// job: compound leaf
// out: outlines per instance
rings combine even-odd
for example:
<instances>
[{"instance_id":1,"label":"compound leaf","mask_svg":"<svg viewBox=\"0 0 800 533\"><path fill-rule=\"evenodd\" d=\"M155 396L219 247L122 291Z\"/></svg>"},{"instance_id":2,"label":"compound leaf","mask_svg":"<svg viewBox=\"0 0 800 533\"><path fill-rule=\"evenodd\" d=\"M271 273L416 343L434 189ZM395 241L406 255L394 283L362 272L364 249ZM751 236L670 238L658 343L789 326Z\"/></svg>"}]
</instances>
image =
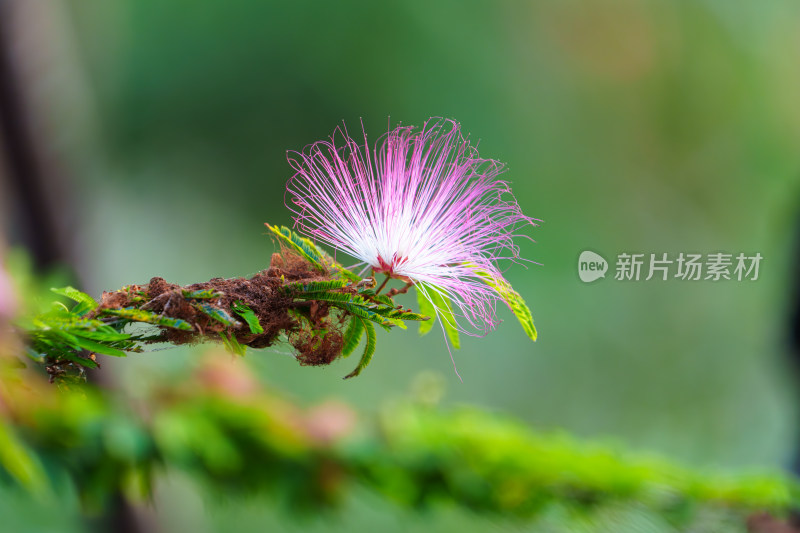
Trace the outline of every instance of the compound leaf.
<instances>
[{"instance_id":1,"label":"compound leaf","mask_svg":"<svg viewBox=\"0 0 800 533\"><path fill-rule=\"evenodd\" d=\"M344 334L342 353L342 357L348 357L357 347L360 342L364 329L363 323L361 319L355 317L351 319L347 329Z\"/></svg>"},{"instance_id":2,"label":"compound leaf","mask_svg":"<svg viewBox=\"0 0 800 533\"><path fill-rule=\"evenodd\" d=\"M371 361L376 349L377 336L374 327L370 322L362 321L363 327L366 333L367 339L366 346L361 358L356 368L349 374L342 379L349 379L358 376L368 365ZM353 320L361 320L356 318Z\"/></svg>"},{"instance_id":3,"label":"compound leaf","mask_svg":"<svg viewBox=\"0 0 800 533\"><path fill-rule=\"evenodd\" d=\"M318 270L322 272L327 272L328 268L325 261L325 254L319 250L313 242L308 239L299 236L286 227L282 226L278 227L267 224L264 224L281 242L314 266Z\"/></svg>"},{"instance_id":4,"label":"compound leaf","mask_svg":"<svg viewBox=\"0 0 800 533\"><path fill-rule=\"evenodd\" d=\"M502 279L497 279L489 273L481 269L476 267L475 270L478 275L484 282L495 290L503 299L509 308L517 318L526 334L531 340L536 341L538 335L533 320L531 312L521 295L513 289L509 283Z\"/></svg>"},{"instance_id":5,"label":"compound leaf","mask_svg":"<svg viewBox=\"0 0 800 533\"><path fill-rule=\"evenodd\" d=\"M260 323L258 318L252 309L241 301L236 301L231 307L232 310L241 317L248 325L251 332L255 334L260 334L264 332L264 330Z\"/></svg>"},{"instance_id":6,"label":"compound leaf","mask_svg":"<svg viewBox=\"0 0 800 533\"><path fill-rule=\"evenodd\" d=\"M71 311L79 316L81 316L89 311L95 309L99 304L91 296L76 289L70 286L58 288L51 288L51 291L55 293L68 298L78 303L79 304Z\"/></svg>"}]
</instances>

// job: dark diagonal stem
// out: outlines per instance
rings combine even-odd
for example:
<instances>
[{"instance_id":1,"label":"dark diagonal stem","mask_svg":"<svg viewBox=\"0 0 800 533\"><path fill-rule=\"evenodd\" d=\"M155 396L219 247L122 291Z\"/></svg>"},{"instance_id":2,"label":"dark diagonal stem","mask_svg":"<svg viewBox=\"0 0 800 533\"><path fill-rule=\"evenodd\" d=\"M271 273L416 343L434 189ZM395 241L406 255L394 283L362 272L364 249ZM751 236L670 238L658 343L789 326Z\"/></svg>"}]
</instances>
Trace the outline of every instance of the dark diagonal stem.
<instances>
[{"instance_id":1,"label":"dark diagonal stem","mask_svg":"<svg viewBox=\"0 0 800 533\"><path fill-rule=\"evenodd\" d=\"M379 287L376 290L376 295L379 294L384 289L388 282L390 278L389 274L388 276L387 274L386 277Z\"/></svg>"}]
</instances>

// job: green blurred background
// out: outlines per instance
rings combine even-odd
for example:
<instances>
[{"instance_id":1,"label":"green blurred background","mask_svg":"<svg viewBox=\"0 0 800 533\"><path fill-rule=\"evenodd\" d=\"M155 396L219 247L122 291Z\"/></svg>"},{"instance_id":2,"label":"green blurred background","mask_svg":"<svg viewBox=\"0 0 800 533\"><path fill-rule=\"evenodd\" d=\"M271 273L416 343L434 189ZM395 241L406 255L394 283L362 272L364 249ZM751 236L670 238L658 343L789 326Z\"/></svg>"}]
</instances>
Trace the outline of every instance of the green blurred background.
<instances>
[{"instance_id":1,"label":"green blurred background","mask_svg":"<svg viewBox=\"0 0 800 533\"><path fill-rule=\"evenodd\" d=\"M530 233L537 243L521 243L523 255L542 264L510 268L506 276L530 304L541 337L532 345L507 309L500 311L505 323L486 338L465 338L455 360L464 383L456 378L441 335L381 334L374 362L360 378L343 382L352 360L321 369L299 367L283 347L248 354L247 362L267 381L304 404L334 396L366 412L406 393L420 372L437 372L446 384L445 404L472 403L516 416L541 429L563 429L582 437L615 440L635 449L658 452L690 464L731 467L788 466L797 443L796 385L788 354L789 308L798 267L794 257L800 193L800 4L792 1L687 0L360 2L263 2L252 0L123 0L101 3L72 0L58 6L42 1L30 24L39 43L47 41L55 59L38 72L38 95L65 172L70 176L74 221L68 230L78 241L87 291L94 294L158 275L177 283L251 274L266 267L274 247L261 223L290 224L282 193L290 172L285 153L326 137L344 120L353 134L363 125L372 141L396 123L419 124L432 115L458 119L485 156L505 161L514 192L525 213L544 222ZM214 502L184 479L169 476L159 486L155 509L167 530L359 530L406 531L503 529L509 525L445 510L420 517L404 514L372 496L356 494L343 515L298 524L286 519L268 500ZM612 260L619 253L760 252L764 257L757 282L617 282L612 277L587 285L577 279L577 256L588 248ZM174 350L137 355L105 366L132 393L167 375L179 380L198 350ZM21 504L8 498L0 506L3 517Z\"/></svg>"}]
</instances>

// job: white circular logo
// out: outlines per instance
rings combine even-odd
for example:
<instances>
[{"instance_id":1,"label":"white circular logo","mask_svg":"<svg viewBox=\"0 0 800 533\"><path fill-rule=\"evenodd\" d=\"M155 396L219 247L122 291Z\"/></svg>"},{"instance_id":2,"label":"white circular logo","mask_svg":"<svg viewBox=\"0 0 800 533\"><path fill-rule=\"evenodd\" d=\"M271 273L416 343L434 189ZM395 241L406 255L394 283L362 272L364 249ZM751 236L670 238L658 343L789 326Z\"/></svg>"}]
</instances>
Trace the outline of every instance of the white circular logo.
<instances>
[{"instance_id":1,"label":"white circular logo","mask_svg":"<svg viewBox=\"0 0 800 533\"><path fill-rule=\"evenodd\" d=\"M608 262L601 256L591 251L583 251L580 255L578 262L578 272L580 279L584 282L589 283L605 277L605 274L608 269Z\"/></svg>"}]
</instances>

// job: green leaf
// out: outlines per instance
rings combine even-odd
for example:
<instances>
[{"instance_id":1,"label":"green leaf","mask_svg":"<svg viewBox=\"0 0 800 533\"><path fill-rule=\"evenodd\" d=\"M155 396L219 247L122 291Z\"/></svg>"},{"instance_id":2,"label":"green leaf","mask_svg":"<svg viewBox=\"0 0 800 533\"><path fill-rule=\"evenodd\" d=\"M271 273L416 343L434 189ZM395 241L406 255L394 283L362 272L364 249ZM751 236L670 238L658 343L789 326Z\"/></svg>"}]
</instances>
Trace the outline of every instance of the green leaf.
<instances>
[{"instance_id":1,"label":"green leaf","mask_svg":"<svg viewBox=\"0 0 800 533\"><path fill-rule=\"evenodd\" d=\"M72 313L81 316L98 307L99 304L91 296L76 289L70 286L59 288L51 288L51 291L55 293L68 298L78 303L73 309Z\"/></svg>"},{"instance_id":2,"label":"green leaf","mask_svg":"<svg viewBox=\"0 0 800 533\"><path fill-rule=\"evenodd\" d=\"M267 224L264 225L284 244L309 262L318 270L326 274L329 269L333 269L345 279L352 282L359 282L363 280L359 276L345 268L332 259L328 254L318 248L311 240L301 237L284 226L278 227Z\"/></svg>"},{"instance_id":3,"label":"green leaf","mask_svg":"<svg viewBox=\"0 0 800 533\"><path fill-rule=\"evenodd\" d=\"M182 319L160 316L154 313L145 310L132 308L124 308L120 309L106 309L102 310L102 314L108 314L136 322L142 322L187 331L192 331L192 326L188 322Z\"/></svg>"},{"instance_id":4,"label":"green leaf","mask_svg":"<svg viewBox=\"0 0 800 533\"><path fill-rule=\"evenodd\" d=\"M146 300L146 293L141 290L134 290L132 286L129 285L122 288L119 292L126 292L129 302L134 303L141 302Z\"/></svg>"},{"instance_id":5,"label":"green leaf","mask_svg":"<svg viewBox=\"0 0 800 533\"><path fill-rule=\"evenodd\" d=\"M70 329L69 332L74 335L79 335L82 337L99 341L103 341L109 343L123 341L130 339L132 335L124 333L119 333L109 327L108 329L97 330L85 329Z\"/></svg>"},{"instance_id":6,"label":"green leaf","mask_svg":"<svg viewBox=\"0 0 800 533\"><path fill-rule=\"evenodd\" d=\"M334 269L343 277L349 281L357 283L363 281L360 276L348 270L341 265L330 259L330 266Z\"/></svg>"},{"instance_id":7,"label":"green leaf","mask_svg":"<svg viewBox=\"0 0 800 533\"><path fill-rule=\"evenodd\" d=\"M531 312L524 300L519 293L510 289L510 286L505 297L506 302L519 321L526 334L532 341L536 341L538 336L534 323Z\"/></svg>"},{"instance_id":8,"label":"green leaf","mask_svg":"<svg viewBox=\"0 0 800 533\"><path fill-rule=\"evenodd\" d=\"M300 299L322 301L327 302L331 305L349 312L355 315L377 323L386 329L396 326L407 330L404 320L427 321L429 317L396 307L391 299L386 299L390 305L375 302L368 300L363 297L375 298L368 293L364 295L344 292L305 292L294 295Z\"/></svg>"},{"instance_id":9,"label":"green leaf","mask_svg":"<svg viewBox=\"0 0 800 533\"><path fill-rule=\"evenodd\" d=\"M82 357L77 354L73 352L68 351L64 351L56 354L47 353L49 354L47 355L53 359L61 359L68 360L74 363L84 367L93 369L99 366L97 362L91 359Z\"/></svg>"},{"instance_id":10,"label":"green leaf","mask_svg":"<svg viewBox=\"0 0 800 533\"><path fill-rule=\"evenodd\" d=\"M78 339L73 335L62 330L58 329L53 329L42 333L46 335L49 334L49 335L59 337L62 342L66 344L71 348L75 350L80 350L81 348L79 344Z\"/></svg>"},{"instance_id":11,"label":"green leaf","mask_svg":"<svg viewBox=\"0 0 800 533\"><path fill-rule=\"evenodd\" d=\"M305 300L312 300L328 302L332 306L337 307L357 316L377 323L386 329L396 326L402 329L408 328L398 317L407 313L402 310L398 315L398 310L388 306L371 302L356 294L337 292L310 292L297 294L297 298ZM410 320L418 320L413 313L408 315Z\"/></svg>"},{"instance_id":12,"label":"green leaf","mask_svg":"<svg viewBox=\"0 0 800 533\"><path fill-rule=\"evenodd\" d=\"M432 286L428 284L418 284L418 301L427 296L430 300L429 304L432 306L444 329L450 342L454 349L460 349L460 340L457 325L449 298ZM426 329L422 334L427 333ZM420 292L424 293L420 296Z\"/></svg>"},{"instance_id":13,"label":"green leaf","mask_svg":"<svg viewBox=\"0 0 800 533\"><path fill-rule=\"evenodd\" d=\"M358 376L369 364L375 352L377 339L376 333L374 327L371 323L365 321L361 321L363 327L366 332L367 338L366 346L361 358L356 368L349 374L342 379L349 379ZM357 317L353 320L359 320Z\"/></svg>"},{"instance_id":14,"label":"green leaf","mask_svg":"<svg viewBox=\"0 0 800 533\"><path fill-rule=\"evenodd\" d=\"M382 316L401 320L422 321L429 321L432 317L420 314L419 314L407 309L393 308L384 311L380 310L376 311Z\"/></svg>"},{"instance_id":15,"label":"green leaf","mask_svg":"<svg viewBox=\"0 0 800 533\"><path fill-rule=\"evenodd\" d=\"M326 273L328 270L325 259L325 254L319 250L313 242L294 233L288 228L284 226L278 227L269 224L265 224L268 229L284 244L309 262L318 270Z\"/></svg>"},{"instance_id":16,"label":"green leaf","mask_svg":"<svg viewBox=\"0 0 800 533\"><path fill-rule=\"evenodd\" d=\"M517 318L526 334L531 340L536 341L538 335L533 320L531 312L524 300L519 293L512 289L511 285L505 280L495 278L487 272L475 266L476 274L488 285L497 291Z\"/></svg>"},{"instance_id":17,"label":"green leaf","mask_svg":"<svg viewBox=\"0 0 800 533\"><path fill-rule=\"evenodd\" d=\"M359 318L352 318L349 323L348 327L344 334L343 342L342 355L343 358L348 357L357 347L360 342L364 329L363 321Z\"/></svg>"},{"instance_id":18,"label":"green leaf","mask_svg":"<svg viewBox=\"0 0 800 533\"><path fill-rule=\"evenodd\" d=\"M75 338L80 347L94 353L102 354L119 357L125 357L126 353L125 352L102 343L93 341L83 337L76 336Z\"/></svg>"},{"instance_id":19,"label":"green leaf","mask_svg":"<svg viewBox=\"0 0 800 533\"><path fill-rule=\"evenodd\" d=\"M230 327L236 326L239 323L232 317L226 311L208 303L196 303L195 307L211 318Z\"/></svg>"},{"instance_id":20,"label":"green leaf","mask_svg":"<svg viewBox=\"0 0 800 533\"><path fill-rule=\"evenodd\" d=\"M225 345L227 350L231 353L235 355L244 356L246 355L246 346L240 344L234 335L227 335L224 333L220 333L220 337Z\"/></svg>"},{"instance_id":21,"label":"green leaf","mask_svg":"<svg viewBox=\"0 0 800 533\"><path fill-rule=\"evenodd\" d=\"M24 346L24 354L29 358L34 361L38 363L45 363L45 354L40 353L29 346Z\"/></svg>"},{"instance_id":22,"label":"green leaf","mask_svg":"<svg viewBox=\"0 0 800 533\"><path fill-rule=\"evenodd\" d=\"M196 290L191 290L183 289L182 292L184 298L191 299L214 299L223 296L223 293L216 291L212 289Z\"/></svg>"},{"instance_id":23,"label":"green leaf","mask_svg":"<svg viewBox=\"0 0 800 533\"><path fill-rule=\"evenodd\" d=\"M298 299L323 301L333 303L348 303L361 306L366 308L372 305L375 305L358 295L344 292L305 292L295 295Z\"/></svg>"},{"instance_id":24,"label":"green leaf","mask_svg":"<svg viewBox=\"0 0 800 533\"><path fill-rule=\"evenodd\" d=\"M78 303L84 303L93 307L97 307L99 305L91 296L76 289L70 286L59 288L51 288L51 291L62 296L64 296Z\"/></svg>"},{"instance_id":25,"label":"green leaf","mask_svg":"<svg viewBox=\"0 0 800 533\"><path fill-rule=\"evenodd\" d=\"M358 315L378 323L383 322L374 317L377 315L389 319L392 325L397 325L405 330L402 320L410 320L423 321L428 319L429 317L414 313L412 311L397 308L393 305L387 305L370 301L359 295L346 293L332 292L315 292L311 293L303 293L297 297L306 300L311 300L324 301L341 308L350 311L355 308L361 309L367 313Z\"/></svg>"},{"instance_id":26,"label":"green leaf","mask_svg":"<svg viewBox=\"0 0 800 533\"><path fill-rule=\"evenodd\" d=\"M374 302L389 306L394 308L396 305L394 301L391 298L384 294L377 294L373 288L367 288L358 290L358 294Z\"/></svg>"},{"instance_id":27,"label":"green leaf","mask_svg":"<svg viewBox=\"0 0 800 533\"><path fill-rule=\"evenodd\" d=\"M285 284L281 289L283 292L294 293L308 293L328 291L344 288L351 284L345 280L328 280L324 281L304 281L289 283Z\"/></svg>"},{"instance_id":28,"label":"green leaf","mask_svg":"<svg viewBox=\"0 0 800 533\"><path fill-rule=\"evenodd\" d=\"M263 327L261 326L258 318L252 309L241 301L236 301L231 307L232 310L246 321L251 332L255 334L260 334L264 332Z\"/></svg>"},{"instance_id":29,"label":"green leaf","mask_svg":"<svg viewBox=\"0 0 800 533\"><path fill-rule=\"evenodd\" d=\"M360 305L345 303L334 303L333 305L354 315L376 323L382 326L384 329L389 330L394 326L400 327L402 329L407 329L407 326L400 320L384 317L377 313Z\"/></svg>"},{"instance_id":30,"label":"green leaf","mask_svg":"<svg viewBox=\"0 0 800 533\"><path fill-rule=\"evenodd\" d=\"M423 293L418 285L416 291L419 309L421 314L427 315L431 317L436 317L435 309L430 301ZM430 332L435 322L435 318L432 318L431 320L421 323L419 329L420 336L423 336Z\"/></svg>"}]
</instances>

